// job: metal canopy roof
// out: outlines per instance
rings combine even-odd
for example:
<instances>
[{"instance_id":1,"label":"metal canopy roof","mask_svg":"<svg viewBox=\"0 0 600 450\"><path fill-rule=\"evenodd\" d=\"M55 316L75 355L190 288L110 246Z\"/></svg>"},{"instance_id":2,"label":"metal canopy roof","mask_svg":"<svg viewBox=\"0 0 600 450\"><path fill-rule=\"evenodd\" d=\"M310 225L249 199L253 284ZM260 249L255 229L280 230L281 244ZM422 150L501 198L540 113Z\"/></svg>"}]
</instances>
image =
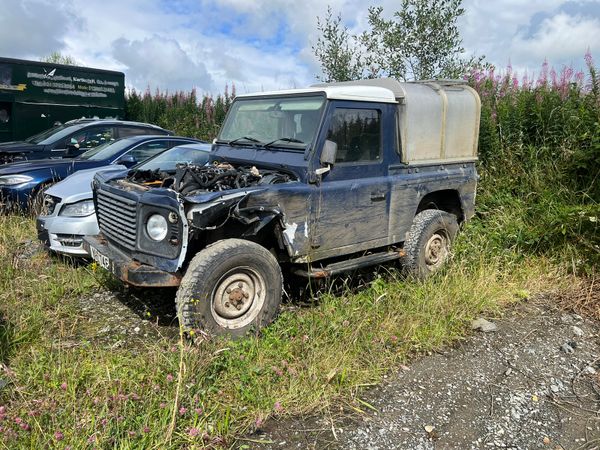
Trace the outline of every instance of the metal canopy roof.
<instances>
[{"instance_id":1,"label":"metal canopy roof","mask_svg":"<svg viewBox=\"0 0 600 450\"><path fill-rule=\"evenodd\" d=\"M393 93L395 98L399 100L405 98L407 94L407 90L410 90L411 86L427 84L436 90L441 86L458 86L467 84L462 80L440 79L428 80L405 82L401 82L392 78L377 78L375 79L367 79L352 81L329 83L321 83L310 86L312 87L361 86L370 86L384 88L389 90Z\"/></svg>"}]
</instances>

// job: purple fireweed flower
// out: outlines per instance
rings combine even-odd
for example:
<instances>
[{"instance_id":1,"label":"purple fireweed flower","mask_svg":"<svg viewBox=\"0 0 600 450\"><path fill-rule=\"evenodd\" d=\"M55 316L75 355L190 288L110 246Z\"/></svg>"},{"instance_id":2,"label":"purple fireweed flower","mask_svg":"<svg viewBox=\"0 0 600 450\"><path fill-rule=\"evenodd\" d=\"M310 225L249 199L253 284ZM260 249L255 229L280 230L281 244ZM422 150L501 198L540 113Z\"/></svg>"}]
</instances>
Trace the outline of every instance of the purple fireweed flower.
<instances>
[{"instance_id":1,"label":"purple fireweed flower","mask_svg":"<svg viewBox=\"0 0 600 450\"><path fill-rule=\"evenodd\" d=\"M550 77L553 89L558 87L557 77L557 74L554 68L553 67L550 71Z\"/></svg>"},{"instance_id":2,"label":"purple fireweed flower","mask_svg":"<svg viewBox=\"0 0 600 450\"><path fill-rule=\"evenodd\" d=\"M64 439L64 434L60 431L56 431L54 434L54 438L58 441L60 441Z\"/></svg>"},{"instance_id":3,"label":"purple fireweed flower","mask_svg":"<svg viewBox=\"0 0 600 450\"><path fill-rule=\"evenodd\" d=\"M63 391L67 389L67 384L68 383L64 382L60 385L60 387Z\"/></svg>"},{"instance_id":4,"label":"purple fireweed flower","mask_svg":"<svg viewBox=\"0 0 600 450\"><path fill-rule=\"evenodd\" d=\"M200 430L194 427L191 427L188 432L189 436L194 437L198 436L200 432Z\"/></svg>"},{"instance_id":5,"label":"purple fireweed flower","mask_svg":"<svg viewBox=\"0 0 600 450\"><path fill-rule=\"evenodd\" d=\"M166 379L168 382L172 382L174 379L173 375L171 374L167 374Z\"/></svg>"},{"instance_id":6,"label":"purple fireweed flower","mask_svg":"<svg viewBox=\"0 0 600 450\"><path fill-rule=\"evenodd\" d=\"M277 412L282 412L283 410L283 408L280 402L278 401L274 403L274 410Z\"/></svg>"},{"instance_id":7,"label":"purple fireweed flower","mask_svg":"<svg viewBox=\"0 0 600 450\"><path fill-rule=\"evenodd\" d=\"M187 412L187 408L186 408L182 406L181 406L179 410L179 414L182 415L183 415Z\"/></svg>"},{"instance_id":8,"label":"purple fireweed flower","mask_svg":"<svg viewBox=\"0 0 600 450\"><path fill-rule=\"evenodd\" d=\"M594 64L590 49L589 46L584 56L584 59L588 68L593 68L594 66Z\"/></svg>"}]
</instances>

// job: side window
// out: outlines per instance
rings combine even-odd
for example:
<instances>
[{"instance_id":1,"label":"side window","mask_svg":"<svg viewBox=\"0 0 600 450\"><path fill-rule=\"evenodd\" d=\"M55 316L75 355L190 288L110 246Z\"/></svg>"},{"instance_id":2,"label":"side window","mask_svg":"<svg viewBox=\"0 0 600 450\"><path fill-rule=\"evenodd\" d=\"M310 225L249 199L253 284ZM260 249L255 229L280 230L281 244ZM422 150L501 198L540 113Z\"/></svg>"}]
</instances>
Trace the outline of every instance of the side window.
<instances>
[{"instance_id":1,"label":"side window","mask_svg":"<svg viewBox=\"0 0 600 450\"><path fill-rule=\"evenodd\" d=\"M121 138L142 135L161 135L165 133L160 130L148 127L139 127L125 126L118 128L119 137Z\"/></svg>"},{"instance_id":2,"label":"side window","mask_svg":"<svg viewBox=\"0 0 600 450\"><path fill-rule=\"evenodd\" d=\"M146 143L139 146L127 153L134 157L137 162L141 162L169 148L169 141L164 140L162 141L155 141Z\"/></svg>"},{"instance_id":3,"label":"side window","mask_svg":"<svg viewBox=\"0 0 600 450\"><path fill-rule=\"evenodd\" d=\"M79 149L89 149L114 140L114 131L112 127L96 127L79 131L72 135L70 139L70 144L73 145L79 144Z\"/></svg>"},{"instance_id":4,"label":"side window","mask_svg":"<svg viewBox=\"0 0 600 450\"><path fill-rule=\"evenodd\" d=\"M147 134L144 129L133 127L119 127L118 130L119 137L122 138Z\"/></svg>"},{"instance_id":5,"label":"side window","mask_svg":"<svg viewBox=\"0 0 600 450\"><path fill-rule=\"evenodd\" d=\"M381 111L372 109L361 109L339 108L334 112L327 135L327 139L336 142L338 146L336 161L338 163L353 162L381 161Z\"/></svg>"}]
</instances>

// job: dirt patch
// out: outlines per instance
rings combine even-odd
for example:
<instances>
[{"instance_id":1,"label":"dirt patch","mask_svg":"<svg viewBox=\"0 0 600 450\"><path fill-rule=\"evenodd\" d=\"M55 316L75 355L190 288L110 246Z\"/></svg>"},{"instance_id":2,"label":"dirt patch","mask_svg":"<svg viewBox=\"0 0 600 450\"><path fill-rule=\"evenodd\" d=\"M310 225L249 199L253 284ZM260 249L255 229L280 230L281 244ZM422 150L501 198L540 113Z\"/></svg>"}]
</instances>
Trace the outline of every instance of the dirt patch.
<instances>
[{"instance_id":1,"label":"dirt patch","mask_svg":"<svg viewBox=\"0 0 600 450\"><path fill-rule=\"evenodd\" d=\"M171 289L156 289L152 290L132 289L125 288L117 291L105 291L97 292L79 299L78 333L82 339L95 342L113 348L141 344L150 340L165 338L175 341L178 337L179 331L174 303L175 291Z\"/></svg>"},{"instance_id":2,"label":"dirt patch","mask_svg":"<svg viewBox=\"0 0 600 450\"><path fill-rule=\"evenodd\" d=\"M577 280L568 292L559 294L558 303L563 309L575 312L585 316L600 320L600 282L594 277Z\"/></svg>"},{"instance_id":3,"label":"dirt patch","mask_svg":"<svg viewBox=\"0 0 600 450\"><path fill-rule=\"evenodd\" d=\"M420 358L385 380L383 385L366 393L356 405L366 412L362 414L345 414L268 421L262 431L242 442L263 449L409 449L413 450L506 448L513 449L591 449L600 444L600 389L599 385L600 357L599 325L597 321L566 312L554 306L556 299L538 298L536 302L520 306L501 320L494 320L498 330L487 333L477 332L455 348ZM372 405L373 411L364 405Z\"/></svg>"}]
</instances>

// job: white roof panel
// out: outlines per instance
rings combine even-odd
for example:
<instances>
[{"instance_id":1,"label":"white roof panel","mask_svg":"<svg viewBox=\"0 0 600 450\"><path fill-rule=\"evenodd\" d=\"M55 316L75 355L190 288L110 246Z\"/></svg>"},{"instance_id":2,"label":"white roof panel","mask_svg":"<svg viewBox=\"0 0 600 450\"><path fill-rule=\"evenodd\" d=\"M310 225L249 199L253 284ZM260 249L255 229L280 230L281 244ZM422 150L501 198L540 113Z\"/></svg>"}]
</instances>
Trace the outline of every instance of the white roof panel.
<instances>
[{"instance_id":1,"label":"white roof panel","mask_svg":"<svg viewBox=\"0 0 600 450\"><path fill-rule=\"evenodd\" d=\"M397 103L396 99L393 92L387 88L376 86L352 85L345 85L341 86L322 86L300 89L283 90L252 93L238 95L238 98L264 96L274 96L300 94L308 94L312 93L319 94L324 94L328 99L391 103Z\"/></svg>"}]
</instances>

